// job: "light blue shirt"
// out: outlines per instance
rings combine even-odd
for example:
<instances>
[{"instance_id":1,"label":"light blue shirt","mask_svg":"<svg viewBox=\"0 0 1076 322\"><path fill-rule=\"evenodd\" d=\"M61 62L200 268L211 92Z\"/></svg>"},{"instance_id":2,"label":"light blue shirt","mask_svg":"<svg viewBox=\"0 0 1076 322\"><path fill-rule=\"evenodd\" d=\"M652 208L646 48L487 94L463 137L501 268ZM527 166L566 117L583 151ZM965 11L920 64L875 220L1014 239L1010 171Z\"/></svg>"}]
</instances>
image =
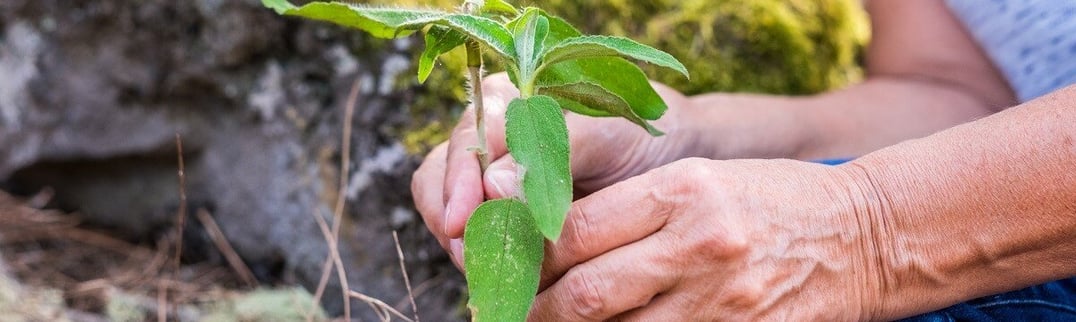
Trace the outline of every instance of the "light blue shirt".
<instances>
[{"instance_id":1,"label":"light blue shirt","mask_svg":"<svg viewBox=\"0 0 1076 322\"><path fill-rule=\"evenodd\" d=\"M1033 99L1071 84L1076 84L1076 0L945 0L953 13L960 19L1006 78L1022 102Z\"/></svg>"}]
</instances>

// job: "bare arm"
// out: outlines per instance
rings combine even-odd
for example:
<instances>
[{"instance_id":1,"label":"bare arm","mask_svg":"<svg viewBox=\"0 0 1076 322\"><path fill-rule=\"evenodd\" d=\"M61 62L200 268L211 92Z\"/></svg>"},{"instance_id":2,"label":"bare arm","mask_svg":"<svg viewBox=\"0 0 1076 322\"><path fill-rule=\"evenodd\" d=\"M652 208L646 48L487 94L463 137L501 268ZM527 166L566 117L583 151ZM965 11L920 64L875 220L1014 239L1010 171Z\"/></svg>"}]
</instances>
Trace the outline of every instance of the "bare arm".
<instances>
[{"instance_id":1,"label":"bare arm","mask_svg":"<svg viewBox=\"0 0 1076 322\"><path fill-rule=\"evenodd\" d=\"M875 0L867 3L872 19L874 38L868 52L868 80L843 90L807 97L774 97L770 96L714 94L695 96L681 112L695 121L687 121L692 144L699 147L694 156L722 159L732 157L779 157L803 159L858 156L904 140L920 137L991 114L1016 103L1015 96L999 72L940 0L919 1Z\"/></svg>"},{"instance_id":2,"label":"bare arm","mask_svg":"<svg viewBox=\"0 0 1076 322\"><path fill-rule=\"evenodd\" d=\"M574 202L561 240L547 248L543 272L543 288L536 300L531 320L548 321L616 319L630 321L729 320L819 320L823 321L890 320L938 309L961 301L1076 275L1076 138L1076 84L1066 90L971 123L879 150L844 166L832 167L787 160L682 160L607 187Z\"/></svg>"},{"instance_id":3,"label":"bare arm","mask_svg":"<svg viewBox=\"0 0 1076 322\"><path fill-rule=\"evenodd\" d=\"M870 154L844 167L861 174L862 204L870 205L857 211L857 221L872 228L873 240L882 241L875 250L882 263L877 284L884 300L874 317L890 319L945 306L964 300L1076 275L1076 115L1076 89L1074 85L1050 95L978 121L942 132L924 139L911 141Z\"/></svg>"}]
</instances>

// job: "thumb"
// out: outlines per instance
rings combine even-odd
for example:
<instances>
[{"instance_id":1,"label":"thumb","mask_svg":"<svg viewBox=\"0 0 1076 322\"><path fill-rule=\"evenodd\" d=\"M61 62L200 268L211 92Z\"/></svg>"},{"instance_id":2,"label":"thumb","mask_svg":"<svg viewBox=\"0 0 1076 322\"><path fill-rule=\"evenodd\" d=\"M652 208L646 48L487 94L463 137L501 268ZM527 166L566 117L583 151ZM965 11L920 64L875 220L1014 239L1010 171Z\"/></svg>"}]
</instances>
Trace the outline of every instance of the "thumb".
<instances>
[{"instance_id":1,"label":"thumb","mask_svg":"<svg viewBox=\"0 0 1076 322\"><path fill-rule=\"evenodd\" d=\"M522 174L519 167L515 161L510 155L498 159L490 164L485 173L484 180L484 188L488 199L497 199L519 197L521 194L520 182L521 183Z\"/></svg>"}]
</instances>

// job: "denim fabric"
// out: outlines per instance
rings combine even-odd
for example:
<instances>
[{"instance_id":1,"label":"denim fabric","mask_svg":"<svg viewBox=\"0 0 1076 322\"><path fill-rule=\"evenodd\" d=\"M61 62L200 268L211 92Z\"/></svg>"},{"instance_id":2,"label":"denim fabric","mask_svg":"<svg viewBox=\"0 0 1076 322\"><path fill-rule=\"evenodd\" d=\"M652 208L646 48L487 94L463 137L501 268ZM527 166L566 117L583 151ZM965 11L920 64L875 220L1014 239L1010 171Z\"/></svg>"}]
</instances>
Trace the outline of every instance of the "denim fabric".
<instances>
[{"instance_id":1,"label":"denim fabric","mask_svg":"<svg viewBox=\"0 0 1076 322\"><path fill-rule=\"evenodd\" d=\"M910 322L991 321L1076 321L1076 277L1005 293L984 297L955 305L945 309L900 320Z\"/></svg>"},{"instance_id":2,"label":"denim fabric","mask_svg":"<svg viewBox=\"0 0 1076 322\"><path fill-rule=\"evenodd\" d=\"M853 159L847 158L840 158L836 159L830 159L816 160L811 162L818 163L828 165L839 165L850 161Z\"/></svg>"}]
</instances>

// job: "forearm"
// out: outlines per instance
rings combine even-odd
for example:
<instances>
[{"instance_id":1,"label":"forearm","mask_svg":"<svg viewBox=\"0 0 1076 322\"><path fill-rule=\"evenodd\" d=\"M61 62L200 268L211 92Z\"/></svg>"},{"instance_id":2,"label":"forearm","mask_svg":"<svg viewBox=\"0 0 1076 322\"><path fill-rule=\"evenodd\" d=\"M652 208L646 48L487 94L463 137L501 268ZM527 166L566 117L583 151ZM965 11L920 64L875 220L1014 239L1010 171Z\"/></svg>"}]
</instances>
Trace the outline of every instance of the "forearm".
<instances>
[{"instance_id":1,"label":"forearm","mask_svg":"<svg viewBox=\"0 0 1076 322\"><path fill-rule=\"evenodd\" d=\"M881 260L880 278L876 282L884 300L874 313L877 319L890 319L940 308L968 299L1032 285L1055 279L1076 275L1076 85L1045 97L975 122L954 128L920 140L911 141L867 155L842 168L858 174L863 207L857 211L858 222L867 223L873 254Z\"/></svg>"},{"instance_id":2,"label":"forearm","mask_svg":"<svg viewBox=\"0 0 1076 322\"><path fill-rule=\"evenodd\" d=\"M889 77L876 77L862 83L837 91L813 96L793 97L750 95L711 94L692 97L683 114L691 116L683 120L696 138L693 142L697 147L695 156L717 159L738 158L774 158L815 159L855 157L909 139L922 137L990 114L992 109L972 94L958 87L924 80Z\"/></svg>"}]
</instances>

